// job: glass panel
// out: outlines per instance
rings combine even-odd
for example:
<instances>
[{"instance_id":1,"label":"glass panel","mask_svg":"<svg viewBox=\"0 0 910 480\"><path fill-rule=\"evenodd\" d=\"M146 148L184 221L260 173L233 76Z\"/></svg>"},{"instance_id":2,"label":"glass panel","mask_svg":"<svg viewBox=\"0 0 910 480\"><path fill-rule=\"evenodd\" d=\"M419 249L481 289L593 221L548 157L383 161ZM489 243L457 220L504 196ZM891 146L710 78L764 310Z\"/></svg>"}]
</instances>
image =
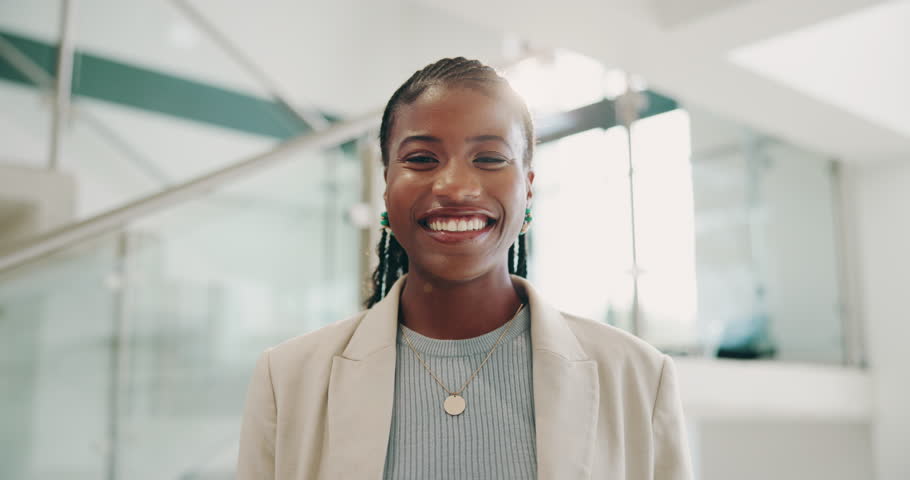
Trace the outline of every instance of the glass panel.
<instances>
[{"instance_id":1,"label":"glass panel","mask_svg":"<svg viewBox=\"0 0 910 480\"><path fill-rule=\"evenodd\" d=\"M633 292L633 280L631 268L631 223L629 203L627 135L621 127L607 130L591 130L540 146L533 165L536 171L533 205L534 222L529 234L529 277L556 306L570 313L630 329Z\"/></svg>"},{"instance_id":2,"label":"glass panel","mask_svg":"<svg viewBox=\"0 0 910 480\"><path fill-rule=\"evenodd\" d=\"M301 154L297 159L171 211L145 219L131 229L130 267L129 326L128 384L122 385L124 402L121 417L124 432L118 450L120 479L182 478L205 471L231 472L236 450L237 424L254 360L263 348L349 316L359 310L359 231L348 221L348 212L360 199L360 159L336 151Z\"/></svg>"},{"instance_id":3,"label":"glass panel","mask_svg":"<svg viewBox=\"0 0 910 480\"><path fill-rule=\"evenodd\" d=\"M111 421L112 335L115 327L117 290L115 239L109 238L55 256L51 259L0 278L0 376L3 380L0 399L0 478L18 479L59 478L88 479L104 478L108 467Z\"/></svg>"},{"instance_id":4,"label":"glass panel","mask_svg":"<svg viewBox=\"0 0 910 480\"><path fill-rule=\"evenodd\" d=\"M739 358L771 357L788 361L843 363L844 353L835 222L835 178L830 160L697 111L692 127L688 111L676 110L638 121L633 128L636 251L638 266L638 335L665 351L684 354L705 354ZM540 147L535 163L534 224L531 235L530 277L564 311L632 328L634 290L630 212L624 131L620 128L603 131L591 130Z\"/></svg>"},{"instance_id":5,"label":"glass panel","mask_svg":"<svg viewBox=\"0 0 910 480\"><path fill-rule=\"evenodd\" d=\"M835 221L835 180L832 162L824 157L766 137L703 112L692 113L694 206L696 230L696 263L698 294L698 337L706 352L723 356L746 358L773 356L782 360L840 363L844 362L844 352Z\"/></svg>"},{"instance_id":6,"label":"glass panel","mask_svg":"<svg viewBox=\"0 0 910 480\"><path fill-rule=\"evenodd\" d=\"M238 420L254 360L265 347L352 315L359 310L360 233L349 217L360 196L360 158L338 150L306 154L206 196L132 224L128 233L71 249L37 265L27 265L0 277L0 376L12 384L0 391L0 478L185 478L205 472L230 477L235 459Z\"/></svg>"}]
</instances>

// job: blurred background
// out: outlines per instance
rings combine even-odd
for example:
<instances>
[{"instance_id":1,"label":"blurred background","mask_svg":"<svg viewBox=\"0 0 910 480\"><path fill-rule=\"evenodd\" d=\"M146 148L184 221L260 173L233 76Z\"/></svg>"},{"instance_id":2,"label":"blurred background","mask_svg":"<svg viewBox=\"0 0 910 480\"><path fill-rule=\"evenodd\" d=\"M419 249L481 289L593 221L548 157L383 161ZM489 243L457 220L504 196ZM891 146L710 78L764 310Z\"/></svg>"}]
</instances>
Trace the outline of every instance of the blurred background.
<instances>
[{"instance_id":1,"label":"blurred background","mask_svg":"<svg viewBox=\"0 0 910 480\"><path fill-rule=\"evenodd\" d=\"M332 2L209 0L0 0L0 479L233 479L242 403L255 358L266 347L358 312L376 244L383 183L376 142L380 111L395 88L417 69L444 56L472 56L497 67L527 100L535 116L541 143L536 157L535 222L530 234L530 278L548 299L564 310L624 328L676 357L698 479L910 479L910 381L905 354L910 322L910 1L830 0L565 0L558 2L503 0L337 0Z\"/></svg>"}]
</instances>

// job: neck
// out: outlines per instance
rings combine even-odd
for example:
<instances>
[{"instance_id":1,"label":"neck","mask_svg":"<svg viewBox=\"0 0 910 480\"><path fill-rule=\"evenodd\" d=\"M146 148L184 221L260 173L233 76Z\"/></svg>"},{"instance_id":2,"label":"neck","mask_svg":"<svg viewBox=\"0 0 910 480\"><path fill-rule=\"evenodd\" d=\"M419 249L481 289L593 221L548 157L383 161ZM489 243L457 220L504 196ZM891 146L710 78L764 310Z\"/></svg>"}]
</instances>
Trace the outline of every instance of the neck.
<instances>
[{"instance_id":1,"label":"neck","mask_svg":"<svg viewBox=\"0 0 910 480\"><path fill-rule=\"evenodd\" d=\"M427 337L439 339L463 339L476 337L494 330L511 320L522 302L515 290L507 270L495 271L469 281L455 282L435 278L415 269L409 269L408 278L400 297L399 321L412 330Z\"/></svg>"}]
</instances>

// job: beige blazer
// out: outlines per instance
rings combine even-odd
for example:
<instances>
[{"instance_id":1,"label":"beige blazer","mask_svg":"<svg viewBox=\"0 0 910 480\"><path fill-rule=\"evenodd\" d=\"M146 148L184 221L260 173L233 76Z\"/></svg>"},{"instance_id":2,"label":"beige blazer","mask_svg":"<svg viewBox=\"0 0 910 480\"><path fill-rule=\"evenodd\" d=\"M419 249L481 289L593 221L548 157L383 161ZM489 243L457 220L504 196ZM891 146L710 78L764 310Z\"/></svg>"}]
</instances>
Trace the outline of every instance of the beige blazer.
<instances>
[{"instance_id":1,"label":"beige blazer","mask_svg":"<svg viewBox=\"0 0 910 480\"><path fill-rule=\"evenodd\" d=\"M547 304L525 279L512 278L530 304L533 382L539 479L691 480L691 466L672 360L637 338L608 325L564 314ZM383 300L367 311L267 349L259 358L248 392L242 425L237 480L382 479L392 416L396 355L397 313L403 277Z\"/></svg>"}]
</instances>

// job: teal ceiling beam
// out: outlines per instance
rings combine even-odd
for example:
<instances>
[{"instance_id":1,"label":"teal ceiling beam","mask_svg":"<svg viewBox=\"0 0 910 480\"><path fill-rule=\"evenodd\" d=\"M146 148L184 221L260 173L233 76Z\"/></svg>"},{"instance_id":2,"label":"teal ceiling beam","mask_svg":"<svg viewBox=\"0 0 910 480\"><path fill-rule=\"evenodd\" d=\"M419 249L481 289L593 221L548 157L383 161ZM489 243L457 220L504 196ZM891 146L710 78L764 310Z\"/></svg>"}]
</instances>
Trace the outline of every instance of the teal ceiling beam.
<instances>
[{"instance_id":1,"label":"teal ceiling beam","mask_svg":"<svg viewBox=\"0 0 910 480\"><path fill-rule=\"evenodd\" d=\"M535 119L537 134L539 143L544 143L595 128L609 129L620 124L617 117L614 101L604 98L603 100L569 111L548 115L544 117ZM671 98L649 90L642 92L646 98L645 106L639 111L639 120L680 108L678 103Z\"/></svg>"},{"instance_id":2,"label":"teal ceiling beam","mask_svg":"<svg viewBox=\"0 0 910 480\"><path fill-rule=\"evenodd\" d=\"M234 90L223 88L82 52L76 52L72 95L113 103L253 134L280 139L287 139L309 131L308 125L281 102L265 99ZM57 47L41 41L6 32L0 32L2 37L50 75L54 76ZM0 78L17 83L36 86L12 65L0 57Z\"/></svg>"}]
</instances>

